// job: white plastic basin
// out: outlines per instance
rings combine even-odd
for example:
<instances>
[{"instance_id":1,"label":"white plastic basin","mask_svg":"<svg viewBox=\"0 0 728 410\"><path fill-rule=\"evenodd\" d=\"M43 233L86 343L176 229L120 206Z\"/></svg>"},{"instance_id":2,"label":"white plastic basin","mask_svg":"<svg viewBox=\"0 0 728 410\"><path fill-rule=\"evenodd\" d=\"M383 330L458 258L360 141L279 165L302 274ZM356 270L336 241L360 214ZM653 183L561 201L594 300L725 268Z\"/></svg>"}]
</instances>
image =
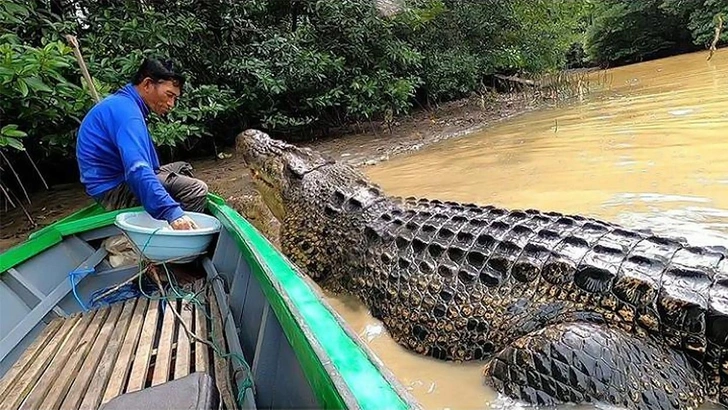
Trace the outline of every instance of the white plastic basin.
<instances>
[{"instance_id":1,"label":"white plastic basin","mask_svg":"<svg viewBox=\"0 0 728 410\"><path fill-rule=\"evenodd\" d=\"M118 214L115 219L115 225L125 233L147 259L156 262L170 261L170 263L185 263L192 260L204 251L221 228L221 222L214 217L202 213L186 212L187 216L194 220L199 229L191 230L173 230L168 222L152 218L147 212L141 212L126 212Z\"/></svg>"}]
</instances>

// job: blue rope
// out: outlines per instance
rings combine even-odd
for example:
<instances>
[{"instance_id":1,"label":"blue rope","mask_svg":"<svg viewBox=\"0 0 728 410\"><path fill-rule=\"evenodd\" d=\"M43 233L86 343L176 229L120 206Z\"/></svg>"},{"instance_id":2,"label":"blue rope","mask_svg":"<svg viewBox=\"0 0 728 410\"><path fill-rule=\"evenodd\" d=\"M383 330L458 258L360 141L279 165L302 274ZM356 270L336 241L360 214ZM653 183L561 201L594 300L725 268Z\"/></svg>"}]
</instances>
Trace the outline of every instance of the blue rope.
<instances>
[{"instance_id":1,"label":"blue rope","mask_svg":"<svg viewBox=\"0 0 728 410\"><path fill-rule=\"evenodd\" d=\"M139 285L133 282L130 282L118 288L114 292L102 297L99 296L118 286L114 285L100 289L93 293L90 299L90 309L96 308L122 301L142 296L139 286L143 286L146 287L147 291L151 291L157 287L145 280Z\"/></svg>"},{"instance_id":2,"label":"blue rope","mask_svg":"<svg viewBox=\"0 0 728 410\"><path fill-rule=\"evenodd\" d=\"M78 275L86 275L94 272L96 270L93 268L78 268L68 273L68 277L70 282L73 295L76 300L84 312L88 312L88 309L83 302L78 294L76 286L77 284L75 280ZM83 279L83 277L80 278Z\"/></svg>"},{"instance_id":3,"label":"blue rope","mask_svg":"<svg viewBox=\"0 0 728 410\"><path fill-rule=\"evenodd\" d=\"M109 304L115 301L123 300L137 296L135 291L128 289L124 292L117 292L100 300L95 300L98 294L102 293L109 288L105 288L97 291L92 295L91 302L92 307L97 307L104 304ZM83 312L87 312L89 309L78 294L76 285L77 285L76 279L78 275L85 275L91 273L95 272L95 268L77 268L69 273L68 277L70 282L73 295ZM162 227L155 229L149 237L141 250L142 255L153 237ZM146 296L141 281L141 274L140 279L139 288L140 292ZM140 270L141 268L141 261L140 263Z\"/></svg>"}]
</instances>

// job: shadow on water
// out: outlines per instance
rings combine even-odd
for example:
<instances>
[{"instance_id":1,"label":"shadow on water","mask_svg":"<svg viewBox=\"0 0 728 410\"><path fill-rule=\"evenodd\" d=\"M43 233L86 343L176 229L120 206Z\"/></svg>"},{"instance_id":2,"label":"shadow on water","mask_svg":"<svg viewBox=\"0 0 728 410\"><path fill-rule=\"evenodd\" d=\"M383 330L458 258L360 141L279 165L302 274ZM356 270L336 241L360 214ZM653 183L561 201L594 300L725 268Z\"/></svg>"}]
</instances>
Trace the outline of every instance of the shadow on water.
<instances>
[{"instance_id":1,"label":"shadow on water","mask_svg":"<svg viewBox=\"0 0 728 410\"><path fill-rule=\"evenodd\" d=\"M728 127L728 49L706 62L706 53L687 54L590 74L589 93L576 94L570 102L525 114L466 137L442 142L408 156L394 159L367 170L369 176L391 194L493 204L507 208L533 208L585 215L615 222L637 229L649 228L657 233L685 238L696 245L728 246L728 162L725 157L728 147L725 131ZM331 302L353 328L361 333L379 356L427 408L513 408L481 384L481 363L452 364L420 357L396 345L376 321L358 304L332 297ZM701 408L716 408L709 403Z\"/></svg>"}]
</instances>

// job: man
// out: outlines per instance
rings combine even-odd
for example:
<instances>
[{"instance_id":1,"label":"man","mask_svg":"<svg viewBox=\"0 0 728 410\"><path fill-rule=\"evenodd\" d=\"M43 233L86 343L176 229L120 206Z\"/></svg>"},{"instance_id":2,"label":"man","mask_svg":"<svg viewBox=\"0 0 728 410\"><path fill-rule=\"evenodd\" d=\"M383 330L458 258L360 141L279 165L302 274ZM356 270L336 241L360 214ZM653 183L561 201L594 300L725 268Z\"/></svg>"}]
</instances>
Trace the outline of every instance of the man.
<instances>
[{"instance_id":1,"label":"man","mask_svg":"<svg viewBox=\"0 0 728 410\"><path fill-rule=\"evenodd\" d=\"M172 71L171 65L152 59L145 59L129 83L94 106L84 118L79 129L76 150L81 182L85 185L86 192L107 210L141 205L153 218L168 221L173 229L194 229L194 223L183 211L201 212L205 210L208 188L203 181L192 177L190 165L182 161L160 166L157 154L147 127L146 119L151 110L158 115L165 115L173 108L182 91L185 80L183 76Z\"/></svg>"}]
</instances>

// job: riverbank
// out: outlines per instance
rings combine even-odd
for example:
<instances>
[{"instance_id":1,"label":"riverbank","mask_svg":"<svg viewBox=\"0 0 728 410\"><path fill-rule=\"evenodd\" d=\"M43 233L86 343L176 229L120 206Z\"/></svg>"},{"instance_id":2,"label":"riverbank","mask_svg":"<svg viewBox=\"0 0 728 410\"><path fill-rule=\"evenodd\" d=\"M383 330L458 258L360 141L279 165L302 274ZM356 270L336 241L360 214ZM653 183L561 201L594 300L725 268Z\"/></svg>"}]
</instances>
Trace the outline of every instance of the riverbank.
<instances>
[{"instance_id":1,"label":"riverbank","mask_svg":"<svg viewBox=\"0 0 728 410\"><path fill-rule=\"evenodd\" d=\"M534 97L532 93L495 94L488 99L478 98L465 99L441 105L431 110L420 110L407 117L399 119L390 128L381 123L363 124L368 132L359 132L300 144L321 151L339 161L345 161L355 166L369 166L396 156L405 154L446 139L461 137L501 120L515 116L549 103L548 99ZM41 191L31 195L31 204L24 204L35 224L30 223L20 208L0 210L0 253L24 240L31 233L93 202L85 195L82 185L75 183L55 186L47 191ZM248 218L269 237L274 236L268 214L257 199L246 167L234 152L229 158L191 161L196 175L207 182L211 191L220 195Z\"/></svg>"}]
</instances>

